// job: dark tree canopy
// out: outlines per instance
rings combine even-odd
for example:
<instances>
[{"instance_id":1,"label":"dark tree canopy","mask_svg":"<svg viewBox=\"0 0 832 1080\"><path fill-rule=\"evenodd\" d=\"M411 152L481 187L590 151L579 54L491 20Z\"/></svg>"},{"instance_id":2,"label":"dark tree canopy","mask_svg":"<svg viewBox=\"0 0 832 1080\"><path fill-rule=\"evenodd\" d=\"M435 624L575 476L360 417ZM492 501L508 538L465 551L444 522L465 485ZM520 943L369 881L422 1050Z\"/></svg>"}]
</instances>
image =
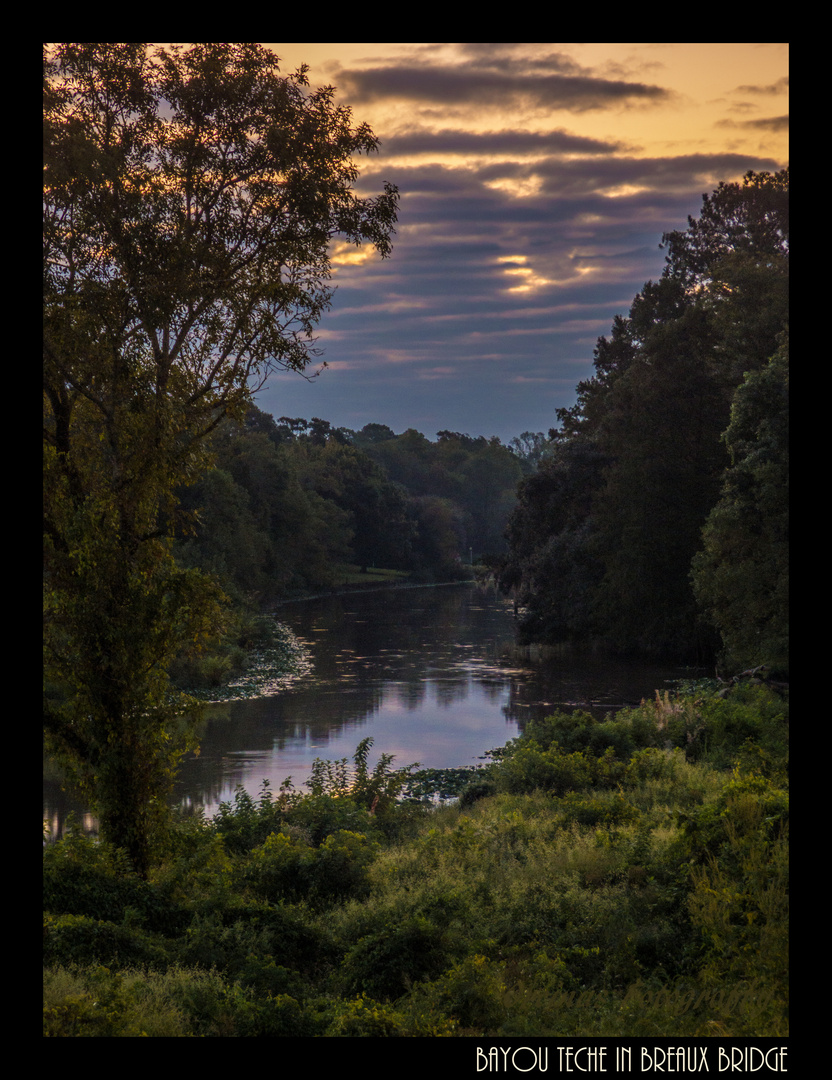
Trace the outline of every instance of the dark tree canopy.
<instances>
[{"instance_id":1,"label":"dark tree canopy","mask_svg":"<svg viewBox=\"0 0 832 1080\"><path fill-rule=\"evenodd\" d=\"M741 183L722 184L703 200L701 215L662 240L669 254L660 280L646 283L626 315L614 318L611 334L596 343L594 376L578 384L576 405L558 411L560 428L551 432L551 447L532 479L524 483L509 529L510 551L501 568L501 582L526 610L520 627L527 638L557 642L599 640L625 651L659 651L691 659L711 658L718 645L713 627L732 637L730 656L759 657L766 649L782 663L785 618L783 559L785 518L777 488L783 469L755 470L756 450L727 474L739 416L747 414L750 397L779 411L776 393L766 398L760 388L780 385L774 373L759 383L788 326L789 235L788 170L777 174L749 173ZM767 485L756 493L779 507L765 541L737 540L742 529L762 529L760 512L750 497L739 515L737 493L752 475ZM739 633L744 611L760 648L755 653ZM698 561L697 596L691 585L691 564L704 542L708 553ZM755 431L767 431L764 415L757 415Z\"/></svg>"},{"instance_id":2,"label":"dark tree canopy","mask_svg":"<svg viewBox=\"0 0 832 1080\"><path fill-rule=\"evenodd\" d=\"M356 244L371 243L387 257L398 202L394 187L375 198L359 198L352 190L358 175L354 157L375 150L378 141L366 125L352 126L349 109L334 104L332 87L310 93L304 70L286 78L279 74L277 58L257 44L204 43L152 53L143 43L63 44L46 62L44 218L44 282L47 305L46 340L48 361L90 395L89 381L97 372L93 350L129 352L145 358L144 380L190 405L225 405L257 385L275 366L304 371L314 354L312 332L331 299L329 243L336 234Z\"/></svg>"},{"instance_id":3,"label":"dark tree canopy","mask_svg":"<svg viewBox=\"0 0 832 1080\"><path fill-rule=\"evenodd\" d=\"M353 125L349 109L335 103L333 88L310 90L304 71L282 76L275 56L256 43L205 43L154 50L145 43L62 43L44 50L44 389L47 739L90 788L106 835L127 850L137 870L147 869L150 820L182 746L172 736L171 719L182 707L171 699L166 673L176 649L208 632L219 616L217 591L203 574L178 568L171 554L172 533L183 524L178 493L200 475L203 439L229 413L241 415L252 394L276 367L303 373L316 355L313 330L330 303L330 241L336 236L390 254L398 193L388 184L376 198L355 195L356 156L375 150L378 141L366 125Z\"/></svg>"},{"instance_id":4,"label":"dark tree canopy","mask_svg":"<svg viewBox=\"0 0 832 1080\"><path fill-rule=\"evenodd\" d=\"M703 533L703 547L693 561L692 578L696 597L721 635L727 664L736 669L766 665L778 671L787 670L789 655L789 341L785 333L773 358L761 371L750 373L736 392L729 425L723 437L731 459L724 477L721 495L708 517Z\"/></svg>"},{"instance_id":5,"label":"dark tree canopy","mask_svg":"<svg viewBox=\"0 0 832 1080\"><path fill-rule=\"evenodd\" d=\"M668 250L667 271L684 281L688 288L698 288L713 281L724 279L724 260L746 257L758 264L769 265L789 255L789 170L784 170L776 174L748 172L742 184L721 182L712 194L703 196L699 218L688 217L688 229L664 234L662 243Z\"/></svg>"}]
</instances>

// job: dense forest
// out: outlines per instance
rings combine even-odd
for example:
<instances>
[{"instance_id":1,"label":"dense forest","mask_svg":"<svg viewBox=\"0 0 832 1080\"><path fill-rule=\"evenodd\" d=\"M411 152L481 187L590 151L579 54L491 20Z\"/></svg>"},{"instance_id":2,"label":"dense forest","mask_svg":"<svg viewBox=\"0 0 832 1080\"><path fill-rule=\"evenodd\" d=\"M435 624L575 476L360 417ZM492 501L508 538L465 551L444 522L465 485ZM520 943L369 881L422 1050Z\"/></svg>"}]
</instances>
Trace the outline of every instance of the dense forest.
<instances>
[{"instance_id":1,"label":"dense forest","mask_svg":"<svg viewBox=\"0 0 832 1080\"><path fill-rule=\"evenodd\" d=\"M788 325L789 205L788 170L775 174L749 173L742 183L723 183L703 200L701 214L683 230L663 236L667 264L659 281L645 283L626 316L616 317L610 335L599 339L594 356L595 375L578 385L576 405L561 410L538 469L520 484L518 505L509 524L510 553L499 564L499 580L524 609L520 630L525 639L552 643L599 642L620 651L649 651L709 662L717 651L730 671L765 664L781 670L788 664Z\"/></svg>"},{"instance_id":2,"label":"dense forest","mask_svg":"<svg viewBox=\"0 0 832 1080\"><path fill-rule=\"evenodd\" d=\"M295 593L342 584L347 566L363 572L375 567L400 571L413 581L445 581L470 576L470 563L487 553L499 554L507 549L505 530L521 476L532 469L528 447L518 439L506 447L498 440L440 430L434 443L412 428L399 435L383 424L368 424L359 431L334 427L321 419L274 418L250 404L242 422L226 422L210 439L213 467L181 493L181 505L192 512L190 533L181 536L176 552L180 562L217 576L228 594L262 605Z\"/></svg>"}]
</instances>

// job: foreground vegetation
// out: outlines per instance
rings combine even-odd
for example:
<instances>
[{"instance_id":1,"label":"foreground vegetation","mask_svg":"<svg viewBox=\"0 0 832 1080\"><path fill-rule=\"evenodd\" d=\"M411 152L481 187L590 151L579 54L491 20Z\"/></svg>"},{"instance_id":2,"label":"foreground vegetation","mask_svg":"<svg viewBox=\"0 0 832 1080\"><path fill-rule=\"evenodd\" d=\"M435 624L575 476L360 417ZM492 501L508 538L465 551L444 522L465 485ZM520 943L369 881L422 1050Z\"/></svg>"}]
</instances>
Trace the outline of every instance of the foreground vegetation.
<instances>
[{"instance_id":1,"label":"foreground vegetation","mask_svg":"<svg viewBox=\"0 0 832 1080\"><path fill-rule=\"evenodd\" d=\"M730 687L694 686L600 721L583 712L554 714L488 757L482 768L434 773L395 767L387 754L370 767L370 739L359 745L353 762L317 762L307 792L264 788L256 801L242 791L211 820L191 819L172 824L146 881L137 876L119 851L77 833L44 848L44 1034L49 1037L384 1036L784 1036L788 1034L787 950L788 722L784 693L746 681ZM451 805L430 798L438 791L460 795Z\"/></svg>"}]
</instances>

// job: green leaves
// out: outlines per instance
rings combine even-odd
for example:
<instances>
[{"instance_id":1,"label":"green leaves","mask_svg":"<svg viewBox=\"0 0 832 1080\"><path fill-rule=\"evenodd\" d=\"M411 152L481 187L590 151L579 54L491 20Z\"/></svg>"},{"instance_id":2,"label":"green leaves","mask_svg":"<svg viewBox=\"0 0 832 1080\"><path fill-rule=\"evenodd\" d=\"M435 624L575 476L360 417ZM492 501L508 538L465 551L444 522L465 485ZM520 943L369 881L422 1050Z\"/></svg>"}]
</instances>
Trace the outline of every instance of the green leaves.
<instances>
[{"instance_id":1,"label":"green leaves","mask_svg":"<svg viewBox=\"0 0 832 1080\"><path fill-rule=\"evenodd\" d=\"M204 43L153 51L147 43L59 43L44 52L44 453L46 726L50 745L90 787L105 835L128 851L136 869L148 872L151 832L187 737L180 714L194 703L171 693L167 673L176 654L216 636L222 624L222 593L211 575L177 566L170 543L182 521L180 495L205 469L202 442L227 414L239 413L269 372L279 367L303 371L316 354L312 334L330 299L328 241L339 232L388 256L398 200L392 187L374 200L356 197L354 154L375 148L367 126L352 127L349 111L334 105L331 92L308 93L303 76L283 78L273 55L256 43Z\"/></svg>"},{"instance_id":2,"label":"green leaves","mask_svg":"<svg viewBox=\"0 0 832 1080\"><path fill-rule=\"evenodd\" d=\"M751 464L730 468L729 450L737 457L750 439L759 449L766 440L782 443L782 394L763 392L753 373L764 371L788 323L788 172L748 174L742 184L720 184L685 230L665 235L668 258L660 280L646 283L625 317L615 318L610 336L597 341L594 377L579 384L577 405L557 413L562 426L536 473L521 486L518 507L509 524L511 550L499 577L526 609L520 627L528 641L598 641L622 652L660 653L701 663L715 656L729 607L736 634L743 619L758 641L727 649L733 662L746 666L771 658L783 663L784 573L785 543L758 545L754 538L763 526L759 513L736 514L737 499L750 510L753 488L772 506L779 534L783 533L782 470L772 458L751 477ZM777 641L761 626L766 617L779 625ZM753 396L755 415L749 435L747 412ZM766 588L770 599L765 617L759 610ZM691 565L695 557L696 596L691 586ZM723 481L733 494L719 500ZM723 557L717 549L717 535L726 546ZM744 377L751 385L739 393Z\"/></svg>"},{"instance_id":3,"label":"green leaves","mask_svg":"<svg viewBox=\"0 0 832 1080\"><path fill-rule=\"evenodd\" d=\"M724 478L721 497L710 513L702 533L703 549L693 560L692 579L696 597L721 634L725 654L723 660L729 668L739 669L768 664L781 671L788 669L789 641L789 504L788 491L789 457L788 414L789 408L788 339L785 335L780 347L765 369L748 375L736 393L725 438L732 460Z\"/></svg>"},{"instance_id":4,"label":"green leaves","mask_svg":"<svg viewBox=\"0 0 832 1080\"><path fill-rule=\"evenodd\" d=\"M353 756L353 766L349 767L347 757L334 762L315 758L307 785L315 797L326 796L337 798L347 798L374 814L383 812L395 803L401 791L407 784L414 769L418 768L418 763L396 769L390 768L395 756L388 754L381 754L372 771L368 769L369 752L374 740L368 736L359 743Z\"/></svg>"}]
</instances>

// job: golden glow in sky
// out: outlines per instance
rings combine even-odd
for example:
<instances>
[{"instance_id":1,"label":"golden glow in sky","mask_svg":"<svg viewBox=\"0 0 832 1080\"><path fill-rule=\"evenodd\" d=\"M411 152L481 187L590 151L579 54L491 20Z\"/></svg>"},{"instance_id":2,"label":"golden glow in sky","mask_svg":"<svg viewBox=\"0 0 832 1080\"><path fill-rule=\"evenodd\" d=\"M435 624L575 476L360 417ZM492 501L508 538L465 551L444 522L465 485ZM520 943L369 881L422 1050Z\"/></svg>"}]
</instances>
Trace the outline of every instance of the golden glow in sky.
<instances>
[{"instance_id":1,"label":"golden glow in sky","mask_svg":"<svg viewBox=\"0 0 832 1080\"><path fill-rule=\"evenodd\" d=\"M719 182L740 182L747 172L775 172L788 165L788 43L573 43L267 43L287 75L306 63L311 87L334 85L336 102L350 106L355 123L367 122L380 140L379 153L359 160L361 195L379 193L385 181L399 187L401 204L392 257L382 263L372 252L337 243L332 247L334 302L320 325L319 340L329 367L316 381L279 377L262 393L261 407L277 415L317 416L352 429L379 422L401 431L413 426L431 438L441 428L509 439L525 431L548 431L558 408L573 405L577 382L592 375L593 348L617 315L626 315L637 291L663 271L662 234L684 228Z\"/></svg>"},{"instance_id":2,"label":"golden glow in sky","mask_svg":"<svg viewBox=\"0 0 832 1080\"><path fill-rule=\"evenodd\" d=\"M389 92L362 99L360 115L379 133L420 125L453 129L463 117L466 131L494 130L495 125L539 131L563 125L583 136L625 143L635 156L726 151L788 158L788 43L658 43L507 43L493 47L494 70L521 70L532 80L536 71L557 70L576 79L582 77L655 86L666 92L662 99L626 100L616 107L574 109L557 102L547 108L545 98L529 98L518 108L515 98L507 108L491 97L465 102L449 101L446 111L427 98L414 104L405 87L391 79ZM340 87L345 72L393 70L414 66L439 72L449 65L462 72L471 59L456 43L267 43L285 62L286 72L306 62L310 67L309 78L313 85L328 83ZM350 104L355 96L344 94Z\"/></svg>"}]
</instances>

